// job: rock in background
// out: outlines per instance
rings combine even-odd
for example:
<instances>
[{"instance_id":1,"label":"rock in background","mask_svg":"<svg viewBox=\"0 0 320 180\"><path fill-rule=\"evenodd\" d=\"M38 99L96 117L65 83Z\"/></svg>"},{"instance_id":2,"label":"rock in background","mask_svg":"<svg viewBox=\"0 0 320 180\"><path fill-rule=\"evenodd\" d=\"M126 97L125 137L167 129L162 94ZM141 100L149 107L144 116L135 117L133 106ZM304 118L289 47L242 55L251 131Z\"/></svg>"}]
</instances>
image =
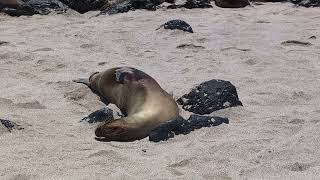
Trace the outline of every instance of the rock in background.
<instances>
[{"instance_id":1,"label":"rock in background","mask_svg":"<svg viewBox=\"0 0 320 180\"><path fill-rule=\"evenodd\" d=\"M37 14L46 15L52 12L61 13L65 13L68 8L69 7L57 0L23 0L25 1L21 1L21 3L17 4L6 4L0 3L0 11L12 16L31 15Z\"/></svg>"},{"instance_id":2,"label":"rock in background","mask_svg":"<svg viewBox=\"0 0 320 180\"><path fill-rule=\"evenodd\" d=\"M217 6L223 8L242 8L251 4L249 2L248 0L215 0L216 7Z\"/></svg>"},{"instance_id":3,"label":"rock in background","mask_svg":"<svg viewBox=\"0 0 320 180\"><path fill-rule=\"evenodd\" d=\"M291 0L291 2L299 6L310 7L320 7L320 0Z\"/></svg>"}]
</instances>

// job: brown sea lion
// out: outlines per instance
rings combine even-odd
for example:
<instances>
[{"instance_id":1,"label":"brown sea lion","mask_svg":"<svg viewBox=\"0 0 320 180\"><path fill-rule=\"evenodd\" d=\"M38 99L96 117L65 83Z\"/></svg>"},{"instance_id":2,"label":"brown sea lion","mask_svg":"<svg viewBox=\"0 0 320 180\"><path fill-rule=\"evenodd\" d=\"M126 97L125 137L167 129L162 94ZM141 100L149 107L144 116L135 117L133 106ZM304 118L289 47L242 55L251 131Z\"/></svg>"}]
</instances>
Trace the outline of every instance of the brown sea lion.
<instances>
[{"instance_id":1,"label":"brown sea lion","mask_svg":"<svg viewBox=\"0 0 320 180\"><path fill-rule=\"evenodd\" d=\"M100 96L100 97L105 104L113 103L121 110L125 117L108 122L99 126L95 131L96 137L102 137L108 141L132 141L142 139L148 136L151 131L160 124L177 117L179 113L178 107L173 97L160 87L160 85L151 77L145 73L137 69L130 67L116 67L102 72L98 72L91 75L88 82L85 79L75 80L75 82L87 84L93 92Z\"/></svg>"},{"instance_id":2,"label":"brown sea lion","mask_svg":"<svg viewBox=\"0 0 320 180\"><path fill-rule=\"evenodd\" d=\"M7 5L17 5L21 4L21 1L17 0L0 0L0 4Z\"/></svg>"}]
</instances>

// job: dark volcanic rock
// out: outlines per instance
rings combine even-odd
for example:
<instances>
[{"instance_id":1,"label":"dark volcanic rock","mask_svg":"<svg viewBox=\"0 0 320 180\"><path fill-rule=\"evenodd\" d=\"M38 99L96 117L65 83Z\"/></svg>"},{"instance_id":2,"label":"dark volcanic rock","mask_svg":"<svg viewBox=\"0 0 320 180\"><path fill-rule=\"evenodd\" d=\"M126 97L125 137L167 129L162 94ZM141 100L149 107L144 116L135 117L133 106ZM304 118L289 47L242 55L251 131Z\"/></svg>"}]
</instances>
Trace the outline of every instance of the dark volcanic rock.
<instances>
[{"instance_id":1,"label":"dark volcanic rock","mask_svg":"<svg viewBox=\"0 0 320 180\"><path fill-rule=\"evenodd\" d=\"M84 13L93 10L99 10L108 3L108 0L59 0L68 6L72 9L80 13Z\"/></svg>"},{"instance_id":2,"label":"dark volcanic rock","mask_svg":"<svg viewBox=\"0 0 320 180\"><path fill-rule=\"evenodd\" d=\"M11 132L11 130L16 129L20 130L24 128L19 127L19 125L9 120L1 119L0 120L0 124L1 124Z\"/></svg>"},{"instance_id":3,"label":"dark volcanic rock","mask_svg":"<svg viewBox=\"0 0 320 180\"><path fill-rule=\"evenodd\" d=\"M242 104L239 100L235 86L228 81L220 80L210 80L202 83L194 89L188 94L183 95L182 97L177 100L178 104L182 105L184 110L203 115L204 114L209 114L217 110L235 106L242 106Z\"/></svg>"},{"instance_id":4,"label":"dark volcanic rock","mask_svg":"<svg viewBox=\"0 0 320 180\"><path fill-rule=\"evenodd\" d=\"M110 15L114 14L127 12L130 10L143 9L152 10L156 10L156 6L160 5L163 1L161 0L126 0L118 3L114 3L102 11L99 15L106 15L106 14Z\"/></svg>"},{"instance_id":5,"label":"dark volcanic rock","mask_svg":"<svg viewBox=\"0 0 320 180\"><path fill-rule=\"evenodd\" d=\"M153 130L151 132L149 135L149 140L155 142L164 141L170 138L173 138L175 134L176 135L183 134L185 135L196 129L201 129L199 128L206 127L217 126L223 123L229 124L229 120L227 118L217 117L205 116L195 115L191 115L187 120L180 116L175 119L172 120L162 124L157 127Z\"/></svg>"},{"instance_id":6,"label":"dark volcanic rock","mask_svg":"<svg viewBox=\"0 0 320 180\"><path fill-rule=\"evenodd\" d=\"M92 113L87 116L88 117L83 118L80 122L85 122L92 123L101 122L110 121L114 119L113 112L113 110L107 107L105 107Z\"/></svg>"},{"instance_id":7,"label":"dark volcanic rock","mask_svg":"<svg viewBox=\"0 0 320 180\"><path fill-rule=\"evenodd\" d=\"M217 6L223 8L240 8L250 5L249 1L247 0L215 0L216 7Z\"/></svg>"},{"instance_id":8,"label":"dark volcanic rock","mask_svg":"<svg viewBox=\"0 0 320 180\"><path fill-rule=\"evenodd\" d=\"M291 0L291 2L299 6L310 7L320 7L320 0Z\"/></svg>"},{"instance_id":9,"label":"dark volcanic rock","mask_svg":"<svg viewBox=\"0 0 320 180\"><path fill-rule=\"evenodd\" d=\"M158 28L155 30L161 29L159 28L164 27L164 29L169 29L174 30L172 29L177 29L188 32L193 33L193 29L192 28L189 24L184 21L176 19L177 20L171 20L163 24Z\"/></svg>"},{"instance_id":10,"label":"dark volcanic rock","mask_svg":"<svg viewBox=\"0 0 320 180\"><path fill-rule=\"evenodd\" d=\"M212 8L211 1L209 0L187 0L184 3L178 4L169 5L167 8L170 9L183 8L181 7L189 9L198 8Z\"/></svg>"},{"instance_id":11,"label":"dark volcanic rock","mask_svg":"<svg viewBox=\"0 0 320 180\"><path fill-rule=\"evenodd\" d=\"M1 4L0 2L0 11L12 16L31 15L37 14L46 15L54 11L58 13L63 13L69 8L58 0L23 0L25 1L21 1L21 3L16 5L10 4Z\"/></svg>"}]
</instances>

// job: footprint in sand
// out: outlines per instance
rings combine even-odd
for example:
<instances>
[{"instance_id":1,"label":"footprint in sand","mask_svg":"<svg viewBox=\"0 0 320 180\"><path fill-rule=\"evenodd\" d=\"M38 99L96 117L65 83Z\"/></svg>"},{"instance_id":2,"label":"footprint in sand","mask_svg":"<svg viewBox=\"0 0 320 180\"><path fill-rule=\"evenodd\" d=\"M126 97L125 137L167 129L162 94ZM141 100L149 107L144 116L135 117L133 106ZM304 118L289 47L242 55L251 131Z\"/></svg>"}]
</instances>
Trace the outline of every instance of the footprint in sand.
<instances>
[{"instance_id":1,"label":"footprint in sand","mask_svg":"<svg viewBox=\"0 0 320 180\"><path fill-rule=\"evenodd\" d=\"M41 48L37 49L32 51L33 52L41 52L54 51L52 48Z\"/></svg>"},{"instance_id":2,"label":"footprint in sand","mask_svg":"<svg viewBox=\"0 0 320 180\"><path fill-rule=\"evenodd\" d=\"M4 98L0 98L0 104L3 105L12 105L13 103L13 101L9 99Z\"/></svg>"},{"instance_id":3,"label":"footprint in sand","mask_svg":"<svg viewBox=\"0 0 320 180\"><path fill-rule=\"evenodd\" d=\"M75 89L71 91L65 93L64 97L69 99L71 100L78 101L84 99L85 99L85 98L90 92L89 88L85 87L82 87Z\"/></svg>"},{"instance_id":4,"label":"footprint in sand","mask_svg":"<svg viewBox=\"0 0 320 180\"><path fill-rule=\"evenodd\" d=\"M26 56L25 56L18 58L18 61L32 61L34 59L33 56L28 55Z\"/></svg>"},{"instance_id":5,"label":"footprint in sand","mask_svg":"<svg viewBox=\"0 0 320 180\"><path fill-rule=\"evenodd\" d=\"M180 167L184 167L190 164L190 159L185 159L176 163L174 163L170 165L168 165L168 167L175 168Z\"/></svg>"},{"instance_id":6,"label":"footprint in sand","mask_svg":"<svg viewBox=\"0 0 320 180\"><path fill-rule=\"evenodd\" d=\"M96 46L95 44L83 44L79 46L82 47L80 48L87 49L92 48Z\"/></svg>"},{"instance_id":7,"label":"footprint in sand","mask_svg":"<svg viewBox=\"0 0 320 180\"><path fill-rule=\"evenodd\" d=\"M249 59L243 62L246 64L252 66L257 64L259 62L257 60L253 59Z\"/></svg>"},{"instance_id":8,"label":"footprint in sand","mask_svg":"<svg viewBox=\"0 0 320 180\"><path fill-rule=\"evenodd\" d=\"M24 103L18 103L14 105L17 107L27 109L46 109L46 107L38 102L38 101L35 100L35 101L28 102Z\"/></svg>"},{"instance_id":9,"label":"footprint in sand","mask_svg":"<svg viewBox=\"0 0 320 180\"><path fill-rule=\"evenodd\" d=\"M189 68L185 68L181 70L181 73L184 74L189 72L191 70Z\"/></svg>"},{"instance_id":10,"label":"footprint in sand","mask_svg":"<svg viewBox=\"0 0 320 180\"><path fill-rule=\"evenodd\" d=\"M195 40L200 43L208 42L210 40L206 38L199 38Z\"/></svg>"},{"instance_id":11,"label":"footprint in sand","mask_svg":"<svg viewBox=\"0 0 320 180\"><path fill-rule=\"evenodd\" d=\"M289 122L289 123L294 124L304 124L305 122L305 120L301 119L296 119L298 118L294 119L290 121Z\"/></svg>"},{"instance_id":12,"label":"footprint in sand","mask_svg":"<svg viewBox=\"0 0 320 180\"><path fill-rule=\"evenodd\" d=\"M287 166L286 168L292 171L299 172L305 171L306 170L311 167L311 164L302 163L298 162L295 163Z\"/></svg>"},{"instance_id":13,"label":"footprint in sand","mask_svg":"<svg viewBox=\"0 0 320 180\"><path fill-rule=\"evenodd\" d=\"M38 77L30 73L26 72L18 72L17 75L27 78L35 78Z\"/></svg>"}]
</instances>

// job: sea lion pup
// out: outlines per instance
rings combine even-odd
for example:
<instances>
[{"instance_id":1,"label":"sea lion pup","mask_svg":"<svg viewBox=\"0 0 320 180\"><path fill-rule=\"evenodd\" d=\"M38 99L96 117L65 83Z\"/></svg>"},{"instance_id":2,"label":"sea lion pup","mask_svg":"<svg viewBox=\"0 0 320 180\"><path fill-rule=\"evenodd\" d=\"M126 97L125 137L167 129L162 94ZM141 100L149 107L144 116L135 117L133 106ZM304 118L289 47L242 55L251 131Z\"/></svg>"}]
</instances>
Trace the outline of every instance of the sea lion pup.
<instances>
[{"instance_id":1,"label":"sea lion pup","mask_svg":"<svg viewBox=\"0 0 320 180\"><path fill-rule=\"evenodd\" d=\"M160 87L160 85L151 77L145 73L137 69L130 67L116 67L102 72L98 72L91 75L88 82L83 79L75 80L75 82L87 84L93 92L100 96L101 100L106 104L113 103L121 110L121 112L126 116L101 125L99 125L95 131L95 135L98 137L102 137L107 141L132 141L142 139L148 136L153 129L162 123L178 117L179 112L178 107L173 97Z\"/></svg>"}]
</instances>

